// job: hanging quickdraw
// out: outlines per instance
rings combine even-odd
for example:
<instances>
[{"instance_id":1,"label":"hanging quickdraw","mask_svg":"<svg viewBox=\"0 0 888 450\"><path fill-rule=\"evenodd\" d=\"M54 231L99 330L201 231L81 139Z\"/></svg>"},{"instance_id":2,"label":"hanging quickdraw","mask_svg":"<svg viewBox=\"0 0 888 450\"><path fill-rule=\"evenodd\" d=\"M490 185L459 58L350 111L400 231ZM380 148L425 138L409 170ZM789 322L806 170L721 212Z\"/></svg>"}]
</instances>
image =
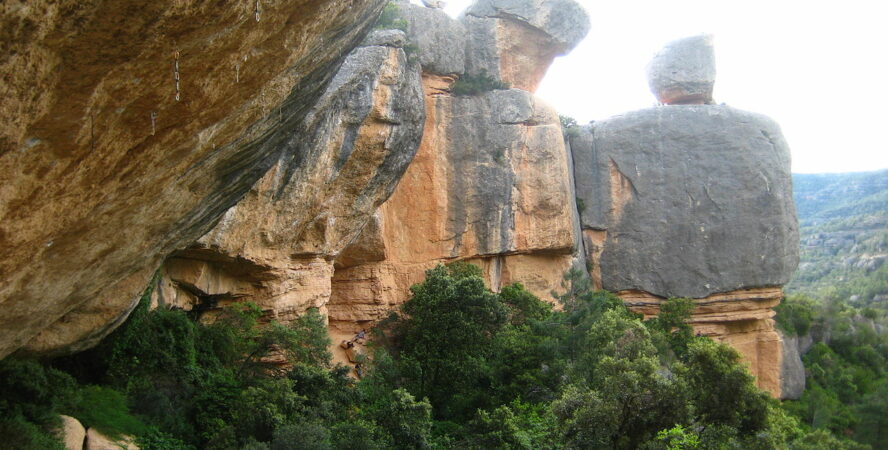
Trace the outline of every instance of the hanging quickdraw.
<instances>
[{"instance_id":1,"label":"hanging quickdraw","mask_svg":"<svg viewBox=\"0 0 888 450\"><path fill-rule=\"evenodd\" d=\"M174 54L174 77L176 93L175 99L178 101L180 100L180 83L179 60L180 55L178 50Z\"/></svg>"},{"instance_id":2,"label":"hanging quickdraw","mask_svg":"<svg viewBox=\"0 0 888 450\"><path fill-rule=\"evenodd\" d=\"M151 136L155 135L156 129L156 125L157 113L153 111L152 111L150 115L151 123Z\"/></svg>"},{"instance_id":3,"label":"hanging quickdraw","mask_svg":"<svg viewBox=\"0 0 888 450\"><path fill-rule=\"evenodd\" d=\"M235 65L236 77L236 83L239 83L239 64L237 64Z\"/></svg>"},{"instance_id":4,"label":"hanging quickdraw","mask_svg":"<svg viewBox=\"0 0 888 450\"><path fill-rule=\"evenodd\" d=\"M260 14L261 10L260 9L260 1L258 0L256 0L255 9L255 18L256 22L259 22L260 20Z\"/></svg>"}]
</instances>

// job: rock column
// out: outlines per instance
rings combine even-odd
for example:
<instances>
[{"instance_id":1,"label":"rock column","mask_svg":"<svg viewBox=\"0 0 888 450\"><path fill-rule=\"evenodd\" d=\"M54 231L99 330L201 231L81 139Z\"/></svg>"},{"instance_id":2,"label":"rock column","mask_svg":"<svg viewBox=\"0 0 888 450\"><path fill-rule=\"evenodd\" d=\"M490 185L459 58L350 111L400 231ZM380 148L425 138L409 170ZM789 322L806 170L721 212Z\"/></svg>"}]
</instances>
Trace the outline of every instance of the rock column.
<instances>
[{"instance_id":1,"label":"rock column","mask_svg":"<svg viewBox=\"0 0 888 450\"><path fill-rule=\"evenodd\" d=\"M587 126L571 139L577 192L585 208L581 212L584 243L596 284L602 288L617 292L631 308L648 316L656 315L663 300L672 297L690 297L698 304L691 321L698 332L734 346L741 353L761 387L780 396L781 341L771 318L782 297L782 288L798 265L798 226L792 196L789 149L777 124L764 116L710 103L715 70L710 37L696 37L670 43L651 63L649 77L654 93L664 106L632 112Z\"/></svg>"}]
</instances>

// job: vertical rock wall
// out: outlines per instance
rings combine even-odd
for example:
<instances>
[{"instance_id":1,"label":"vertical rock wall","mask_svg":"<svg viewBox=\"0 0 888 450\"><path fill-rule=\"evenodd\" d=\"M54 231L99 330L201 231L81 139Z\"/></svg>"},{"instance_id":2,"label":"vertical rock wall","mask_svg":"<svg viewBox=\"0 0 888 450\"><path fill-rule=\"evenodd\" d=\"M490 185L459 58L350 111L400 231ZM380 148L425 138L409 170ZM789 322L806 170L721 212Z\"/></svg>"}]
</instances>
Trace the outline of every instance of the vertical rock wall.
<instances>
[{"instance_id":1,"label":"vertical rock wall","mask_svg":"<svg viewBox=\"0 0 888 450\"><path fill-rule=\"evenodd\" d=\"M508 15L484 2L475 3L459 21L451 19L440 11L400 4L411 42L416 43L423 68L426 120L420 149L390 199L379 208L377 219L336 262L332 295L328 306L332 333L344 336L387 314L395 306L409 298L409 287L423 280L425 270L437 264L463 260L480 266L492 290L519 281L541 297L551 299L551 291L559 289L563 274L573 263L576 238L572 223L573 199L566 149L557 113L531 94L556 54L564 54L589 31L585 13L573 2L546 2L526 7L526 15ZM465 70L469 77L480 74L483 67L488 75L509 83L513 88L463 96L451 95L452 84ZM566 21L555 20L553 12L563 8L579 12ZM465 48L464 55L451 50Z\"/></svg>"},{"instance_id":2,"label":"vertical rock wall","mask_svg":"<svg viewBox=\"0 0 888 450\"><path fill-rule=\"evenodd\" d=\"M424 120L419 67L410 61L402 48L406 40L402 32L373 32L362 46L350 53L325 93L303 122L291 134L291 146L239 204L228 211L216 227L187 249L177 253L165 263L154 298L155 303L187 308L217 308L233 301L255 302L273 318L287 322L313 306L326 315L333 276L333 261L373 218L374 211L391 193L416 151Z\"/></svg>"}]
</instances>

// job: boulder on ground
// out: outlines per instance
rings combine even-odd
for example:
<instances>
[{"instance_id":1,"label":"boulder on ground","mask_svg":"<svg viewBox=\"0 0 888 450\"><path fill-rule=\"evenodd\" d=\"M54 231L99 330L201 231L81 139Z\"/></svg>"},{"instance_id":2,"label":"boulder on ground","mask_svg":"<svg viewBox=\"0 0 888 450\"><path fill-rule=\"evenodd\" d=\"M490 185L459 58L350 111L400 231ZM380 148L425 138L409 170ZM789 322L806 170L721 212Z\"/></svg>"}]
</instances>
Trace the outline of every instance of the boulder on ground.
<instances>
[{"instance_id":1,"label":"boulder on ground","mask_svg":"<svg viewBox=\"0 0 888 450\"><path fill-rule=\"evenodd\" d=\"M76 419L72 417L64 415L60 415L62 423L59 429L57 429L57 435L63 443L66 450L80 450L83 448L86 435L86 430L82 424Z\"/></svg>"}]
</instances>

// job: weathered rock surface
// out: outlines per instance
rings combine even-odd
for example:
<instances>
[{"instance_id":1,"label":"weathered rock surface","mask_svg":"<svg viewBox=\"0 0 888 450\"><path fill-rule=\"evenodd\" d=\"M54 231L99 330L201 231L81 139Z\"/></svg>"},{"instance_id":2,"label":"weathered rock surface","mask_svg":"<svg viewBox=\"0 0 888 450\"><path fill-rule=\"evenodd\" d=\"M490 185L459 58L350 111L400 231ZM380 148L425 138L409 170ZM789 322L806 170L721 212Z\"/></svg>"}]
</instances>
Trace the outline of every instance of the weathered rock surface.
<instances>
[{"instance_id":1,"label":"weathered rock surface","mask_svg":"<svg viewBox=\"0 0 888 450\"><path fill-rule=\"evenodd\" d=\"M664 106L630 113L587 127L571 139L577 192L580 201L584 243L594 282L605 289L617 291L632 309L651 317L659 311L659 303L670 297L692 297L698 303L690 321L698 332L729 344L739 351L762 388L780 397L783 383L781 341L771 318L782 296L781 286L786 283L798 264L798 225L792 200L789 151L777 125L765 117L724 106Z\"/></svg>"},{"instance_id":2,"label":"weathered rock surface","mask_svg":"<svg viewBox=\"0 0 888 450\"><path fill-rule=\"evenodd\" d=\"M363 247L360 253L348 248L337 262L329 310L332 327L347 329L352 324L376 320L409 297L409 286L423 280L425 270L439 263L464 259L480 265L493 290L517 280L545 298L559 285L562 275L570 264L575 240L571 224L566 155L557 114L527 92L518 90L500 90L473 97L456 97L431 93L426 96L426 125L419 151L393 194L379 210L379 223L367 228L354 245ZM353 253L377 256L363 262L347 256Z\"/></svg>"},{"instance_id":3,"label":"weathered rock surface","mask_svg":"<svg viewBox=\"0 0 888 450\"><path fill-rule=\"evenodd\" d=\"M51 325L61 338L45 336L34 343L33 350L49 351L75 342L124 314L167 252L186 246L205 233L274 163L295 123L300 123L335 72L341 56L361 40L385 1L359 2L335 0L264 4L258 22L252 3L223 4L207 1L105 2L89 1L11 1L2 5L1 29L0 138L0 257L0 356L8 354ZM104 319L85 322L77 315L89 309L103 309Z\"/></svg>"},{"instance_id":4,"label":"weathered rock surface","mask_svg":"<svg viewBox=\"0 0 888 450\"><path fill-rule=\"evenodd\" d=\"M461 19L468 35L466 59L466 72L472 76L486 75L510 84L514 88L534 92L555 57L566 54L584 38L590 27L588 16L583 8L573 0L479 0L466 9Z\"/></svg>"},{"instance_id":5,"label":"weathered rock surface","mask_svg":"<svg viewBox=\"0 0 888 450\"><path fill-rule=\"evenodd\" d=\"M444 62L458 60L449 54L434 53L422 60L426 121L419 150L391 197L379 208L377 216L336 260L331 297L328 306L331 334L336 342L383 316L410 297L409 287L424 280L424 271L438 264L461 260L479 265L490 287L496 291L506 284L521 282L540 297L551 300L550 292L559 289L563 274L573 263L576 238L572 221L573 199L565 146L557 113L523 89L496 90L473 96L451 96L452 74L459 73L456 62L443 71ZM533 89L555 55L568 51L588 29L574 30L581 35L560 41L534 27L545 27L543 16L556 13L531 9L526 17L462 17L468 33L465 61L495 61L497 77L504 73L509 80L534 80L512 84ZM438 22L424 26L411 26L411 42L434 42L433 37L442 30L463 27L434 11L414 11L407 16L411 24L419 23L417 17L434 17ZM498 30L519 30L524 34L478 36L472 33L472 20L484 20ZM552 8L551 2L540 2L535 8ZM539 59L541 48L546 51L545 61ZM574 17L585 22L585 12ZM420 55L427 53L420 43Z\"/></svg>"},{"instance_id":6,"label":"weathered rock surface","mask_svg":"<svg viewBox=\"0 0 888 450\"><path fill-rule=\"evenodd\" d=\"M780 372L780 384L781 388L780 395L781 399L797 400L801 397L805 389L806 383L806 375L805 368L800 357L804 353L802 341L804 339L797 336L788 336L781 333L782 341L782 364Z\"/></svg>"},{"instance_id":7,"label":"weathered rock surface","mask_svg":"<svg viewBox=\"0 0 888 450\"><path fill-rule=\"evenodd\" d=\"M291 135L291 143L275 165L253 188L243 200L228 211L216 227L188 249L180 252L166 262L154 299L156 303L191 308L214 308L235 301L253 301L278 320L288 321L313 306L325 313L330 296L333 276L333 260L365 227L381 203L388 198L417 149L424 122L423 97L418 66L409 63L403 50L396 47L371 45L358 48L350 54L318 103Z\"/></svg>"},{"instance_id":8,"label":"weathered rock surface","mask_svg":"<svg viewBox=\"0 0 888 450\"><path fill-rule=\"evenodd\" d=\"M57 435L62 442L66 450L79 450L83 449L86 436L86 430L78 420L72 417L64 415L60 416L62 422L61 426L57 431Z\"/></svg>"},{"instance_id":9,"label":"weathered rock surface","mask_svg":"<svg viewBox=\"0 0 888 450\"><path fill-rule=\"evenodd\" d=\"M135 443L135 439L129 436L122 436L118 438L112 438L100 432L94 428L87 429L84 450L139 450L139 448Z\"/></svg>"},{"instance_id":10,"label":"weathered rock surface","mask_svg":"<svg viewBox=\"0 0 888 450\"><path fill-rule=\"evenodd\" d=\"M459 75L465 71L466 46L467 39L466 31L461 23L452 19L440 9L427 8L405 2L396 3L400 14L407 22L408 26L407 32L409 40L412 45L411 51L416 52L424 72L441 75Z\"/></svg>"},{"instance_id":11,"label":"weathered rock surface","mask_svg":"<svg viewBox=\"0 0 888 450\"><path fill-rule=\"evenodd\" d=\"M577 194L585 206L581 214L584 231L600 234L600 245L587 245L587 253L600 275L602 288L615 291L638 289L663 297L701 297L739 289L785 285L798 263L798 226L792 201L788 147L777 125L766 117L725 106L706 105L661 107L637 111L594 124L571 140L576 174Z\"/></svg>"},{"instance_id":12,"label":"weathered rock surface","mask_svg":"<svg viewBox=\"0 0 888 450\"><path fill-rule=\"evenodd\" d=\"M712 103L712 94L715 81L716 69L712 35L699 35L674 41L666 45L652 60L648 66L648 80L651 90L660 102L664 104L705 104Z\"/></svg>"},{"instance_id":13,"label":"weathered rock surface","mask_svg":"<svg viewBox=\"0 0 888 450\"><path fill-rule=\"evenodd\" d=\"M407 43L407 36L403 31L394 29L396 30L376 30L372 32L362 41L361 46L383 46L403 48Z\"/></svg>"}]
</instances>

